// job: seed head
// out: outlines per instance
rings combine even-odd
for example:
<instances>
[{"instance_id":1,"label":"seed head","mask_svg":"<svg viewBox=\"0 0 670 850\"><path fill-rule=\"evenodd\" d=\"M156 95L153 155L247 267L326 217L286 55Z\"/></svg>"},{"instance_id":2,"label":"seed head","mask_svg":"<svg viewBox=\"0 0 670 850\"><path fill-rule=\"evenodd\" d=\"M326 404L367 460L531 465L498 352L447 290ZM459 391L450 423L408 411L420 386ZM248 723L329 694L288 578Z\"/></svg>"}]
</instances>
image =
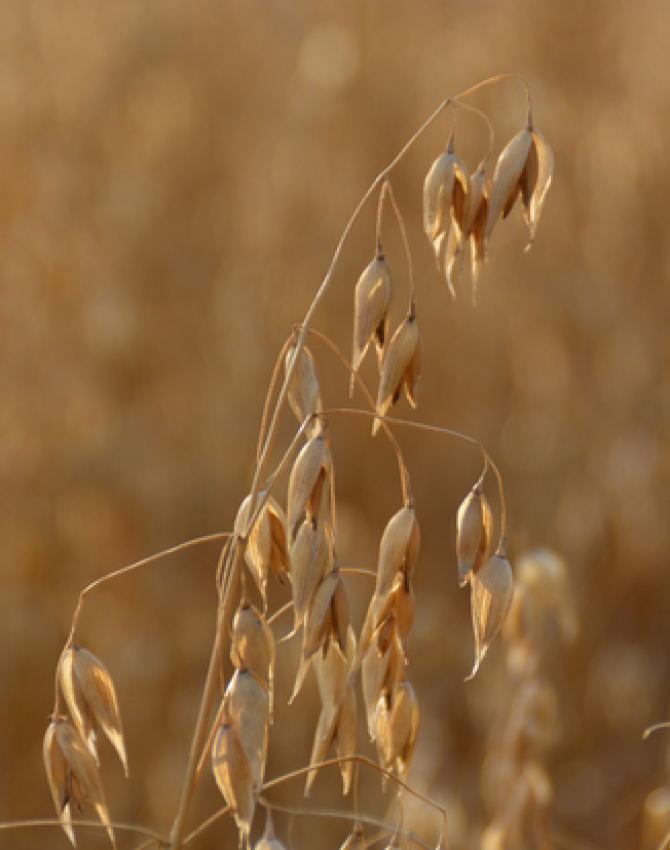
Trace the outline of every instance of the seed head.
<instances>
[{"instance_id":1,"label":"seed head","mask_svg":"<svg viewBox=\"0 0 670 850\"><path fill-rule=\"evenodd\" d=\"M235 821L238 828L240 848L244 845L249 850L249 836L255 808L254 784L251 769L236 730L224 720L223 724L215 735L212 751L212 769L217 784L228 806L233 809Z\"/></svg>"},{"instance_id":2,"label":"seed head","mask_svg":"<svg viewBox=\"0 0 670 850\"><path fill-rule=\"evenodd\" d=\"M269 718L269 696L267 690L249 670L236 670L226 690L224 697L226 704L224 711L227 721L236 732L249 766L255 790L261 787L264 773L267 745L267 737Z\"/></svg>"},{"instance_id":3,"label":"seed head","mask_svg":"<svg viewBox=\"0 0 670 850\"><path fill-rule=\"evenodd\" d=\"M244 598L240 603L233 620L231 630L231 646L230 653L231 661L238 670L248 670L268 689L270 701L270 711L272 715L273 688L275 657L275 642L271 630L262 615Z\"/></svg>"},{"instance_id":4,"label":"seed head","mask_svg":"<svg viewBox=\"0 0 670 850\"><path fill-rule=\"evenodd\" d=\"M313 356L306 346L302 346L300 357L289 387L288 396L289 404L301 424L307 417L322 410L322 404L319 384L316 374ZM287 375L293 359L295 350L295 344L287 352L285 362L285 371ZM310 437L320 429L316 420L307 428L307 436Z\"/></svg>"},{"instance_id":5,"label":"seed head","mask_svg":"<svg viewBox=\"0 0 670 850\"><path fill-rule=\"evenodd\" d=\"M116 694L110 675L102 663L91 652L77 646L67 649L61 660L59 670L59 682L74 724L96 762L99 763L96 743L98 726L101 728L115 749L123 765L126 776L128 775L127 759L120 716Z\"/></svg>"},{"instance_id":6,"label":"seed head","mask_svg":"<svg viewBox=\"0 0 670 850\"><path fill-rule=\"evenodd\" d=\"M377 348L379 360L381 362L388 333L389 311L392 295L392 289L390 269L383 255L378 255L368 266L361 275L356 285L354 297L354 330L352 364L353 371L357 372L373 338ZM353 392L354 377L352 376L351 388Z\"/></svg>"},{"instance_id":7,"label":"seed head","mask_svg":"<svg viewBox=\"0 0 670 850\"><path fill-rule=\"evenodd\" d=\"M474 677L492 641L504 622L512 602L514 583L511 568L508 561L500 555L494 555L486 561L476 574L471 576L471 610L475 643L475 662L469 679Z\"/></svg>"},{"instance_id":8,"label":"seed head","mask_svg":"<svg viewBox=\"0 0 670 850\"><path fill-rule=\"evenodd\" d=\"M302 623L313 595L332 561L332 546L329 533L324 523L313 519L302 522L291 549L290 557L292 568L292 585L294 609L294 633L298 630Z\"/></svg>"},{"instance_id":9,"label":"seed head","mask_svg":"<svg viewBox=\"0 0 670 850\"><path fill-rule=\"evenodd\" d=\"M501 153L495 168L490 197L486 239L489 240L493 228L501 214L506 218L518 197L521 196L525 218L530 230L530 240L526 250L532 245L545 198L553 177L554 160L553 152L546 139L533 128L531 119L528 126L514 137Z\"/></svg>"},{"instance_id":10,"label":"seed head","mask_svg":"<svg viewBox=\"0 0 670 850\"><path fill-rule=\"evenodd\" d=\"M406 576L411 577L418 558L418 553L420 542L420 535L414 507L405 506L398 511L387 524L382 535L380 544L376 590L378 594L383 595L390 590L399 571L403 572Z\"/></svg>"},{"instance_id":11,"label":"seed head","mask_svg":"<svg viewBox=\"0 0 670 850\"><path fill-rule=\"evenodd\" d=\"M486 499L482 492L475 487L460 505L457 515L457 526L456 547L458 562L459 586L463 587L470 579L472 574L477 572L483 563L488 559L491 533L492 519L490 508Z\"/></svg>"},{"instance_id":12,"label":"seed head","mask_svg":"<svg viewBox=\"0 0 670 850\"><path fill-rule=\"evenodd\" d=\"M267 578L270 568L281 584L290 571L286 532L286 519L283 511L273 496L268 496L250 533L245 553L245 561L251 573L265 604L267 596ZM249 518L250 496L248 496L239 508L234 525L235 534L244 535ZM265 495L261 492L261 497Z\"/></svg>"},{"instance_id":13,"label":"seed head","mask_svg":"<svg viewBox=\"0 0 670 850\"><path fill-rule=\"evenodd\" d=\"M113 847L116 846L97 764L89 748L75 727L62 719L51 720L44 737L43 754L47 779L60 822L71 843L76 847L76 842L71 817L73 804L80 813L85 800L92 805L100 819L105 825Z\"/></svg>"},{"instance_id":14,"label":"seed head","mask_svg":"<svg viewBox=\"0 0 670 850\"><path fill-rule=\"evenodd\" d=\"M413 307L406 319L395 332L384 355L377 400L377 414L383 417L398 400L404 384L408 400L412 406L416 408L416 394L420 377L421 361L421 347L416 318ZM379 419L374 419L373 434L377 432L381 424Z\"/></svg>"},{"instance_id":15,"label":"seed head","mask_svg":"<svg viewBox=\"0 0 670 850\"><path fill-rule=\"evenodd\" d=\"M467 218L469 199L469 177L467 168L454 152L453 135L449 142L448 149L435 160L424 181L423 202L424 229L433 247L439 270L442 247L455 220L460 222Z\"/></svg>"},{"instance_id":16,"label":"seed head","mask_svg":"<svg viewBox=\"0 0 670 850\"><path fill-rule=\"evenodd\" d=\"M323 494L324 486L331 467L331 458L329 449L324 436L320 436L307 442L298 455L293 465L289 481L287 506L289 535L294 539L295 527L305 513L308 519L318 516Z\"/></svg>"},{"instance_id":17,"label":"seed head","mask_svg":"<svg viewBox=\"0 0 670 850\"><path fill-rule=\"evenodd\" d=\"M395 696L390 704L385 696L380 697L377 709L377 740L382 766L386 769L395 770L402 779L406 776L412 760L418 730L419 718L418 703L411 684L404 680L400 685Z\"/></svg>"}]
</instances>

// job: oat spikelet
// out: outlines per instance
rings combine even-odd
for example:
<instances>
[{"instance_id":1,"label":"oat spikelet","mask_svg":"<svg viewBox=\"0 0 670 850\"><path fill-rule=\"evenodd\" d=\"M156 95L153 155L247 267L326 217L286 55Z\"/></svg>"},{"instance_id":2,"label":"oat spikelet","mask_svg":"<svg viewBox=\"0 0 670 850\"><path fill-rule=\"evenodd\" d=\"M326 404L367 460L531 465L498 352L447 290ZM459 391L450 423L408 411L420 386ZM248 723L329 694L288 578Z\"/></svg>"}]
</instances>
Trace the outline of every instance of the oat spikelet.
<instances>
[{"instance_id":1,"label":"oat spikelet","mask_svg":"<svg viewBox=\"0 0 670 850\"><path fill-rule=\"evenodd\" d=\"M57 813L62 826L71 843L76 846L75 837L71 817L73 804L81 813L84 801L89 802L102 822L106 827L112 846L116 847L101 780L96 762L87 745L75 727L61 719L51 721L44 738L43 751L46 775Z\"/></svg>"},{"instance_id":2,"label":"oat spikelet","mask_svg":"<svg viewBox=\"0 0 670 850\"><path fill-rule=\"evenodd\" d=\"M248 670L268 689L270 702L270 716L272 716L275 657L275 642L270 628L261 613L244 598L240 603L232 622L230 657L237 670Z\"/></svg>"},{"instance_id":3,"label":"oat spikelet","mask_svg":"<svg viewBox=\"0 0 670 850\"><path fill-rule=\"evenodd\" d=\"M249 835L255 809L255 800L253 780L251 770L238 735L234 728L224 718L224 723L216 734L212 750L212 769L217 784L228 806L232 807L240 839L240 847L249 848Z\"/></svg>"},{"instance_id":4,"label":"oat spikelet","mask_svg":"<svg viewBox=\"0 0 670 850\"><path fill-rule=\"evenodd\" d=\"M388 333L389 319L389 311L392 295L392 287L390 269L383 255L378 255L368 266L361 275L356 285L354 296L354 325L352 366L354 373L357 372L373 338L376 345L380 362L381 362ZM354 376L351 377L351 394L353 394Z\"/></svg>"},{"instance_id":5,"label":"oat spikelet","mask_svg":"<svg viewBox=\"0 0 670 850\"><path fill-rule=\"evenodd\" d=\"M532 121L529 118L528 126L514 137L501 153L495 169L490 197L486 240L490 238L491 232L501 213L504 219L511 210L517 198L521 197L524 210L524 215L530 231L530 240L526 250L532 245L545 198L553 177L554 160L553 152L546 139L533 128Z\"/></svg>"},{"instance_id":6,"label":"oat spikelet","mask_svg":"<svg viewBox=\"0 0 670 850\"><path fill-rule=\"evenodd\" d=\"M383 417L399 398L404 384L406 390L406 395L412 406L416 408L416 393L420 376L421 349L415 312L412 307L406 319L394 333L384 357L377 399L377 414ZM373 426L373 434L376 434L381 424L379 419L375 419Z\"/></svg>"},{"instance_id":7,"label":"oat spikelet","mask_svg":"<svg viewBox=\"0 0 670 850\"><path fill-rule=\"evenodd\" d=\"M471 180L471 192L468 218L465 229L465 237L469 240L471 261L471 272L473 292L473 305L476 301L477 287L482 264L486 259L486 235L489 205L490 182L486 177L483 162Z\"/></svg>"},{"instance_id":8,"label":"oat spikelet","mask_svg":"<svg viewBox=\"0 0 670 850\"><path fill-rule=\"evenodd\" d=\"M96 762L99 763L96 744L97 728L101 728L115 749L123 765L126 776L128 776L127 758L117 698L111 677L101 661L85 649L76 646L68 649L64 654L60 663L59 676L60 685L74 723Z\"/></svg>"},{"instance_id":9,"label":"oat spikelet","mask_svg":"<svg viewBox=\"0 0 670 850\"><path fill-rule=\"evenodd\" d=\"M469 199L469 177L467 168L454 152L453 135L449 142L448 149L435 160L424 181L423 206L424 230L433 247L438 268L440 268L442 248L449 235L452 224L452 209L455 209L455 217L460 222L466 218Z\"/></svg>"},{"instance_id":10,"label":"oat spikelet","mask_svg":"<svg viewBox=\"0 0 670 850\"><path fill-rule=\"evenodd\" d=\"M267 577L270 568L281 583L290 572L286 532L286 519L283 511L275 499L270 495L265 502L250 533L245 553L245 561L252 575L265 604L267 596ZM247 496L238 510L234 525L235 534L244 535L249 518L250 496ZM260 498L265 496L261 491Z\"/></svg>"},{"instance_id":11,"label":"oat spikelet","mask_svg":"<svg viewBox=\"0 0 670 850\"><path fill-rule=\"evenodd\" d=\"M332 545L325 525L315 519L303 521L292 547L290 557L292 568L292 585L294 609L294 632L297 632L304 619L308 607L315 591L327 571L332 559Z\"/></svg>"},{"instance_id":12,"label":"oat spikelet","mask_svg":"<svg viewBox=\"0 0 670 850\"><path fill-rule=\"evenodd\" d=\"M267 747L267 737L269 718L269 696L267 690L250 671L237 670L233 676L224 695L225 707L224 711L228 722L236 732L248 763L255 791L261 787L264 773Z\"/></svg>"},{"instance_id":13,"label":"oat spikelet","mask_svg":"<svg viewBox=\"0 0 670 850\"><path fill-rule=\"evenodd\" d=\"M288 396L289 404L301 424L309 415L320 412L322 408L322 404L319 384L316 373L313 356L306 346L303 346L300 354L300 358L289 387ZM295 351L295 345L288 350L285 360L285 372L288 373ZM314 421L307 429L307 436L312 437L319 428L318 422Z\"/></svg>"},{"instance_id":14,"label":"oat spikelet","mask_svg":"<svg viewBox=\"0 0 670 850\"><path fill-rule=\"evenodd\" d=\"M376 590L379 594L383 595L389 591L393 585L397 574L401 569L408 576L412 575L417 560L420 541L419 530L414 507L410 506L403 506L388 522L383 532L380 544Z\"/></svg>"},{"instance_id":15,"label":"oat spikelet","mask_svg":"<svg viewBox=\"0 0 670 850\"><path fill-rule=\"evenodd\" d=\"M479 668L491 642L503 624L510 608L513 596L514 584L511 567L506 559L499 555L493 555L471 578L471 610L475 643L475 660L473 669L468 679L473 678Z\"/></svg>"},{"instance_id":16,"label":"oat spikelet","mask_svg":"<svg viewBox=\"0 0 670 850\"><path fill-rule=\"evenodd\" d=\"M304 514L309 518L318 516L325 483L331 466L331 456L324 436L320 436L307 442L298 455L293 465L289 481L287 507L289 536L293 539L296 525Z\"/></svg>"},{"instance_id":17,"label":"oat spikelet","mask_svg":"<svg viewBox=\"0 0 670 850\"><path fill-rule=\"evenodd\" d=\"M402 681L395 696L390 704L385 696L380 697L377 709L377 740L382 766L386 769L395 770L401 778L406 777L412 760L418 731L419 719L418 703L410 682Z\"/></svg>"},{"instance_id":18,"label":"oat spikelet","mask_svg":"<svg viewBox=\"0 0 670 850\"><path fill-rule=\"evenodd\" d=\"M485 497L476 487L468 495L459 507L457 515L457 526L456 547L458 562L459 586L463 587L470 579L472 574L476 573L489 556L492 521L491 510Z\"/></svg>"},{"instance_id":19,"label":"oat spikelet","mask_svg":"<svg viewBox=\"0 0 670 850\"><path fill-rule=\"evenodd\" d=\"M356 749L356 698L353 683L348 681L345 685L340 704L330 709L322 708L315 733L310 760L310 766L317 764L325 759L326 754L331 744L336 743L338 757L342 758L355 755ZM353 761L341 762L340 768L343 782L343 794L347 794L350 788L354 765ZM308 773L305 789L305 797L309 795L318 771L314 770Z\"/></svg>"}]
</instances>

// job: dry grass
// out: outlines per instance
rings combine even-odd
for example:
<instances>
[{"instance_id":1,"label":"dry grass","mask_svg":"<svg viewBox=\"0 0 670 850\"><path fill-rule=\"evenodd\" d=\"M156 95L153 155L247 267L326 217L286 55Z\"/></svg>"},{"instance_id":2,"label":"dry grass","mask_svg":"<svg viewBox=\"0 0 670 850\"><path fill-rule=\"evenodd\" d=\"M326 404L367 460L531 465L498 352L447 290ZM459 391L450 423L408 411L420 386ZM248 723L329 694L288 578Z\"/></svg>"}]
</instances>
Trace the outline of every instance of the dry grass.
<instances>
[{"instance_id":1,"label":"dry grass","mask_svg":"<svg viewBox=\"0 0 670 850\"><path fill-rule=\"evenodd\" d=\"M76 592L90 580L146 553L230 524L253 478L254 442L272 361L307 306L331 245L365 181L449 88L486 75L486 64L454 47L454 65L419 76L410 52L392 51L397 70L375 46L380 26L341 9L339 26L365 56L356 83L320 93L308 36L333 38L306 11L283 44L272 42L279 23L230 10L186 13L170 9L145 21L121 3L117 10L54 18L5 9L5 40L23 49L4 54L12 83L5 88L4 339L8 367L3 456L8 485L4 517L3 601L10 651L3 655L5 820L51 811L37 741ZM655 231L665 175L655 146L664 125L654 106L665 91L648 60L663 26L645 27L645 50L633 49L642 35L618 5L606 29L587 40L570 26L573 60L566 64L550 50L572 13L542 13L514 5L534 35L531 45L509 30L510 63L533 80L536 121L557 150L560 178L549 196L532 253L522 258L521 213L493 231L492 262L482 267L477 311L471 310L467 266L452 304L422 237L418 200L422 177L447 139L448 120L428 134L392 179L413 252L424 377L416 396L416 349L399 357L388 383L417 400L420 420L447 423L484 441L506 477L511 559L530 545L544 540L565 553L583 622L578 644L559 653L551 624L538 637L541 686L550 682L559 706L558 741L531 743L555 790L550 828L606 847L650 846L662 830L641 822L658 815L660 795L643 803L655 786L663 786L659 742L639 743L641 729L667 714L665 563L669 540L659 513L667 495L663 241ZM475 680L463 686L473 653L467 595L457 590L454 515L477 476L477 451L394 427L410 477L423 539L416 573L408 671L422 712L410 783L449 810L451 846L472 846L485 826L508 817L480 789L480 767L499 742L510 741L511 686L496 641ZM177 805L215 614L212 587L218 541L109 584L87 596L79 637L114 677L132 773L127 784L108 742L99 741L109 814L167 833ZM382 531L404 496L383 429L371 440L372 419L328 415L335 501L326 469L305 508L336 527L336 553L355 628L364 622L375 579L347 570L374 567ZM271 728L266 778L307 764L323 697L310 674L288 710L303 643L301 636L277 648L276 711L285 713L281 737ZM376 248L372 204L354 232L316 326L350 352L352 287ZM395 294L384 339L390 341L407 316L404 249L389 203L384 203L383 234ZM524 125L521 101L512 83L474 101L492 118L498 151ZM324 408L347 407L347 372L319 341L311 340ZM244 65L242 47L223 56L213 33L224 25L251 33L277 74ZM474 115L460 116L456 152L472 173L486 151L487 126ZM403 22L403 43L421 34L422 55L443 56L435 41L442 12L428 4ZM323 808L342 798L333 766L314 779L312 804ZM435 840L440 821L407 802L404 822ZM217 789L207 777L195 797L191 825L215 809ZM361 809L386 817L376 778L359 787ZM614 49L615 99L590 62ZM293 826L296 846L324 839L321 824L302 818ZM504 22L493 14L467 43L491 44ZM289 601L289 592L268 575L268 616ZM232 120L239 68L246 69L245 119ZM458 247L445 234L439 263L451 272L460 263ZM306 777L271 792L278 802L297 803ZM275 463L296 428L287 410L280 425ZM407 623L412 593L391 581L394 599ZM376 399L375 357L369 352L359 371ZM277 522L270 524L270 559L282 564ZM449 23L465 37L476 21L460 11ZM284 505L292 455L272 494ZM218 824L198 840L203 847L220 840L227 826ZM496 526L501 516L495 485L486 481ZM289 611L271 625L277 636L290 630ZM634 146L625 141L633 124L648 129ZM34 846L35 832L12 836L14 846ZM348 828L334 824L329 843L339 844ZM453 215L459 230L469 228L457 200ZM109 841L79 828L80 843ZM538 777L518 759L511 774ZM277 814L277 833L286 841L288 820ZM387 19L386 44L401 43ZM267 550L267 534L258 532L257 551ZM645 82L634 76L644 54ZM323 140L313 155L308 138Z\"/></svg>"}]
</instances>

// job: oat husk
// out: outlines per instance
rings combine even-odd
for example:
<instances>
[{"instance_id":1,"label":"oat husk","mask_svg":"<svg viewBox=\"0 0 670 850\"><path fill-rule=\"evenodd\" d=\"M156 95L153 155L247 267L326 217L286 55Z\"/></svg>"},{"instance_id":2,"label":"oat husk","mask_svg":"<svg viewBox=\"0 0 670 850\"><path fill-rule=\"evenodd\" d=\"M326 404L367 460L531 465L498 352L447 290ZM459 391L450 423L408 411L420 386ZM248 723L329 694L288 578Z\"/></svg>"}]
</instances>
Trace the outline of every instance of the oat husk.
<instances>
[{"instance_id":1,"label":"oat husk","mask_svg":"<svg viewBox=\"0 0 670 850\"><path fill-rule=\"evenodd\" d=\"M71 843L76 847L76 842L72 822L72 804L81 813L84 802L89 802L106 828L113 847L116 845L98 767L94 757L86 743L76 728L66 721L61 719L57 721L52 721L46 731L43 746L43 754L47 779L57 813L62 826Z\"/></svg>"},{"instance_id":2,"label":"oat husk","mask_svg":"<svg viewBox=\"0 0 670 850\"><path fill-rule=\"evenodd\" d=\"M249 766L255 790L259 789L262 784L265 766L270 708L268 690L249 670L237 670L231 679L224 695L225 707L224 712L230 726L235 729Z\"/></svg>"},{"instance_id":3,"label":"oat husk","mask_svg":"<svg viewBox=\"0 0 670 850\"><path fill-rule=\"evenodd\" d=\"M352 368L355 374L358 370L373 339L377 349L379 362L381 363L389 329L389 312L392 296L392 287L390 269L383 256L377 256L367 267L361 275L355 287L354 300L354 322ZM352 374L351 385L351 393L353 395L354 377Z\"/></svg>"},{"instance_id":4,"label":"oat husk","mask_svg":"<svg viewBox=\"0 0 670 850\"><path fill-rule=\"evenodd\" d=\"M377 414L383 417L398 400L404 386L411 405L416 407L416 395L420 373L421 349L416 318L413 308L405 320L395 332L384 355L377 400ZM373 425L373 435L376 434L381 424L380 420L376 418Z\"/></svg>"},{"instance_id":5,"label":"oat husk","mask_svg":"<svg viewBox=\"0 0 670 850\"><path fill-rule=\"evenodd\" d=\"M323 577L327 572L332 559L332 546L326 524L314 520L305 520L301 525L292 547L290 557L292 568L292 585L294 609L294 633L298 631L303 621L312 597Z\"/></svg>"},{"instance_id":6,"label":"oat husk","mask_svg":"<svg viewBox=\"0 0 670 850\"><path fill-rule=\"evenodd\" d=\"M477 672L490 644L503 624L510 608L513 596L514 584L511 567L506 559L499 555L493 555L471 578L471 610L475 643L475 660L473 669L468 679L472 679Z\"/></svg>"},{"instance_id":7,"label":"oat husk","mask_svg":"<svg viewBox=\"0 0 670 850\"><path fill-rule=\"evenodd\" d=\"M305 514L308 519L318 516L323 494L324 486L331 464L330 452L324 437L320 436L307 443L299 453L293 465L289 481L287 505L289 536L293 539L295 527Z\"/></svg>"},{"instance_id":8,"label":"oat husk","mask_svg":"<svg viewBox=\"0 0 670 850\"><path fill-rule=\"evenodd\" d=\"M488 559L491 539L492 521L491 511L485 496L478 489L473 489L459 506L456 523L457 527L456 542L456 548L458 563L459 586L463 587L470 579L472 574L477 572L483 563Z\"/></svg>"},{"instance_id":9,"label":"oat husk","mask_svg":"<svg viewBox=\"0 0 670 850\"><path fill-rule=\"evenodd\" d=\"M397 574L401 570L410 578L417 561L420 542L419 530L414 507L404 506L389 521L384 530L380 543L376 589L378 593L382 595L390 590Z\"/></svg>"},{"instance_id":10,"label":"oat husk","mask_svg":"<svg viewBox=\"0 0 670 850\"><path fill-rule=\"evenodd\" d=\"M100 660L87 650L80 647L71 647L64 654L60 662L59 675L59 682L72 719L81 737L98 765L99 761L96 743L97 729L101 728L115 749L123 765L126 776L128 776L127 757L117 699L111 676Z\"/></svg>"},{"instance_id":11,"label":"oat husk","mask_svg":"<svg viewBox=\"0 0 670 850\"><path fill-rule=\"evenodd\" d=\"M228 806L232 808L240 839L240 845L249 848L249 836L255 808L254 784L251 769L238 735L235 729L225 721L216 734L212 749L212 769L217 784Z\"/></svg>"},{"instance_id":12,"label":"oat husk","mask_svg":"<svg viewBox=\"0 0 670 850\"><path fill-rule=\"evenodd\" d=\"M264 618L256 608L243 598L232 621L230 655L233 665L239 670L249 670L268 690L270 702L270 717L272 717L275 658L275 643L272 632Z\"/></svg>"},{"instance_id":13,"label":"oat husk","mask_svg":"<svg viewBox=\"0 0 670 850\"><path fill-rule=\"evenodd\" d=\"M267 597L267 577L270 568L281 584L290 573L290 566L286 530L286 518L282 509L273 497L269 495L249 535L248 544L245 551L245 561L252 575L265 604ZM234 532L241 536L245 533L249 518L250 496L247 496L238 510L234 525Z\"/></svg>"},{"instance_id":14,"label":"oat husk","mask_svg":"<svg viewBox=\"0 0 670 850\"><path fill-rule=\"evenodd\" d=\"M386 770L395 770L402 779L406 776L410 767L415 747L419 721L419 712L418 703L410 682L401 682L391 704L385 696L380 697L377 708L376 721L377 741L381 764Z\"/></svg>"},{"instance_id":15,"label":"oat husk","mask_svg":"<svg viewBox=\"0 0 670 850\"><path fill-rule=\"evenodd\" d=\"M448 239L453 222L452 212L455 208L455 218L461 221L467 218L469 199L469 174L466 166L454 152L453 137L451 137L447 151L439 156L432 165L424 181L423 202L423 210L424 230L433 247L438 268L441 268L441 257L443 245Z\"/></svg>"},{"instance_id":16,"label":"oat husk","mask_svg":"<svg viewBox=\"0 0 670 850\"><path fill-rule=\"evenodd\" d=\"M289 404L300 424L309 416L322 410L322 403L319 384L316 372L313 356L305 345L300 352L300 357L289 386L288 395ZM287 374L293 359L296 346L292 346L286 354L285 363L285 374ZM306 436L310 439L319 429L319 422L315 421L307 427Z\"/></svg>"}]
</instances>

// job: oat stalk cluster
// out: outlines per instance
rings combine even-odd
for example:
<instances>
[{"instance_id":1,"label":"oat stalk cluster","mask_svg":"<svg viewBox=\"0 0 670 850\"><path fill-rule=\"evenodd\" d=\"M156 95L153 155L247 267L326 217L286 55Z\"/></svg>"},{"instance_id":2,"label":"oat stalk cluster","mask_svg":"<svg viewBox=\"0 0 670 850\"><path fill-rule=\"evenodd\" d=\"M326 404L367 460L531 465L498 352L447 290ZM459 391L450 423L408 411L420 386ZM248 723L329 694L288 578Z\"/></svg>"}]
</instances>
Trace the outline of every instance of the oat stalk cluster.
<instances>
[{"instance_id":1,"label":"oat stalk cluster","mask_svg":"<svg viewBox=\"0 0 670 850\"><path fill-rule=\"evenodd\" d=\"M179 806L170 835L154 842L174 850L194 840L199 830L186 834L189 806L209 764L226 806L220 812L234 817L242 846L248 847L258 803L267 808L267 829L256 848L278 850L284 846L272 827L270 788L296 775L265 780L266 755L272 738L277 632L281 612L268 613L268 581L277 580L289 588L293 625L288 639L299 642L300 654L290 702L297 698L308 674L313 670L321 703L309 763L301 773L307 796L325 765L339 764L344 796L356 785L357 771L375 767L359 753L359 714L377 751L378 771L401 795L415 793L406 783L420 727L420 696L409 680L410 641L415 613L414 583L420 556L419 514L397 431L421 428L435 438L457 438L480 451L484 468L456 514L456 552L444 560L453 562L453 583L470 587L475 655L473 677L509 613L515 584L506 553L505 504L501 477L491 458L475 439L442 428L388 417L403 393L415 409L422 369L419 302L403 219L393 194L391 175L408 149L443 114L466 108L465 99L503 77L488 80L442 104L373 183L347 225L330 268L308 312L282 349L266 399L254 479L225 543L217 573L219 607L210 663ZM526 123L489 168L493 142L491 123L489 149L472 175L466 165L453 128L423 183L422 218L429 245L453 295L469 249L473 299L494 230L520 199L532 243L553 173L553 155L548 143L535 129L529 92ZM127 772L128 764L117 696L108 670L79 640L81 610L90 586L81 595L68 639L57 666L55 705L44 740L46 774L60 824L75 845L73 814L88 803L115 847L115 828L104 796L97 745L100 730L108 738ZM372 433L387 439L398 460L400 500L381 535L377 565L351 564L351 553L339 551L335 465L330 436L342 415L368 416ZM351 360L338 350L353 397L357 391L365 401L355 409L325 409L315 356L306 344L315 310L322 302L345 242L365 202L377 193L378 207L374 254L353 287L353 339ZM384 248L383 211L391 206L405 242L409 272L408 310L396 328L391 328L391 304L398 295ZM352 622L348 572L366 572L375 580L363 624ZM287 402L298 420L296 435L272 473L267 469L281 413ZM484 491L489 471L494 473L500 511L498 540L494 541L494 516ZM344 846L365 848L363 826L374 818L358 811L354 799L355 825ZM359 372L369 351L375 351L378 379L377 393L369 391ZM401 821L386 824L389 846L405 846L409 837ZM235 672L226 685L223 660L229 655ZM287 491L282 492L282 473L290 468ZM446 824L438 843L447 848Z\"/></svg>"}]
</instances>

